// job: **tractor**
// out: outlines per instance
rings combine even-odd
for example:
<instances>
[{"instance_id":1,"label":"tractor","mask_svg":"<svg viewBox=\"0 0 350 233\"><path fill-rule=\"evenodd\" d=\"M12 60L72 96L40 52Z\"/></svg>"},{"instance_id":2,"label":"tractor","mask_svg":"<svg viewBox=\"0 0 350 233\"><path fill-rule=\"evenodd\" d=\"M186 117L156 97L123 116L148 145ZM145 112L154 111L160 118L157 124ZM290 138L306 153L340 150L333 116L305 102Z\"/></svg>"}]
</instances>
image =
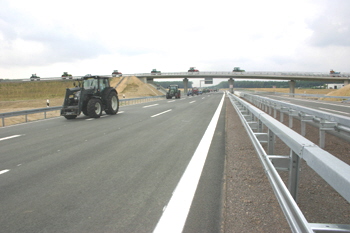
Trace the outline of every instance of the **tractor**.
<instances>
[{"instance_id":1,"label":"tractor","mask_svg":"<svg viewBox=\"0 0 350 233\"><path fill-rule=\"evenodd\" d=\"M122 76L122 73L117 70L114 70L112 73L112 77L118 77Z\"/></svg>"},{"instance_id":2,"label":"tractor","mask_svg":"<svg viewBox=\"0 0 350 233\"><path fill-rule=\"evenodd\" d=\"M199 70L197 69L194 68L196 67L189 67L191 68L187 71L190 72L199 72Z\"/></svg>"},{"instance_id":3,"label":"tractor","mask_svg":"<svg viewBox=\"0 0 350 233\"><path fill-rule=\"evenodd\" d=\"M175 97L175 99L180 99L181 97L181 92L178 87L178 85L170 85L167 93L166 94L166 99L172 99L172 97Z\"/></svg>"},{"instance_id":4,"label":"tractor","mask_svg":"<svg viewBox=\"0 0 350 233\"><path fill-rule=\"evenodd\" d=\"M231 72L245 72L245 70L241 70L240 67L234 67L233 71Z\"/></svg>"},{"instance_id":5,"label":"tractor","mask_svg":"<svg viewBox=\"0 0 350 233\"><path fill-rule=\"evenodd\" d=\"M107 77L87 75L78 80L78 84L74 83L74 88L67 88L64 101L63 106L61 110L61 116L63 116L67 119L74 119L78 116L83 112L83 114L92 118L98 118L102 115L102 111L105 111L106 114L113 115L117 114L119 108L119 104L118 93L114 88L110 86L109 78Z\"/></svg>"},{"instance_id":6,"label":"tractor","mask_svg":"<svg viewBox=\"0 0 350 233\"><path fill-rule=\"evenodd\" d=\"M73 77L70 73L69 75L68 72L65 72L61 75L62 79L67 79L65 78L72 79L73 79Z\"/></svg>"},{"instance_id":7,"label":"tractor","mask_svg":"<svg viewBox=\"0 0 350 233\"><path fill-rule=\"evenodd\" d=\"M30 81L40 81L40 77L35 74L32 74L31 78L30 76Z\"/></svg>"},{"instance_id":8,"label":"tractor","mask_svg":"<svg viewBox=\"0 0 350 233\"><path fill-rule=\"evenodd\" d=\"M156 69L152 69L151 74L154 75L161 75L161 71L157 71Z\"/></svg>"}]
</instances>

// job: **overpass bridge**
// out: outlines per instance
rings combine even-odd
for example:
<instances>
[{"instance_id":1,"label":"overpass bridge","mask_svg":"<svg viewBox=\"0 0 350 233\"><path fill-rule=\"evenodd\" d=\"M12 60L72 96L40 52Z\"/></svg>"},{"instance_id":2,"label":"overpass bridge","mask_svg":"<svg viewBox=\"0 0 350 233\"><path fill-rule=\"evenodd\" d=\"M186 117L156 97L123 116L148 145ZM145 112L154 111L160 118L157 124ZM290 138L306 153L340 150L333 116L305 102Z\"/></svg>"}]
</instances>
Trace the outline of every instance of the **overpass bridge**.
<instances>
[{"instance_id":1,"label":"overpass bridge","mask_svg":"<svg viewBox=\"0 0 350 233\"><path fill-rule=\"evenodd\" d=\"M194 79L192 78L209 80L216 79L228 79L230 87L230 91L233 92L234 83L234 79L243 79L278 80L289 80L290 93L294 93L295 85L295 80L314 81L344 82L344 85L348 85L350 82L350 73L334 74L315 72L217 72L214 71L210 72L183 72L161 73L151 74L153 73L141 73L122 75L125 76L135 76L137 77L146 83L154 82L154 79L172 79L179 78L183 79L185 92L187 92L188 86L188 79Z\"/></svg>"}]
</instances>

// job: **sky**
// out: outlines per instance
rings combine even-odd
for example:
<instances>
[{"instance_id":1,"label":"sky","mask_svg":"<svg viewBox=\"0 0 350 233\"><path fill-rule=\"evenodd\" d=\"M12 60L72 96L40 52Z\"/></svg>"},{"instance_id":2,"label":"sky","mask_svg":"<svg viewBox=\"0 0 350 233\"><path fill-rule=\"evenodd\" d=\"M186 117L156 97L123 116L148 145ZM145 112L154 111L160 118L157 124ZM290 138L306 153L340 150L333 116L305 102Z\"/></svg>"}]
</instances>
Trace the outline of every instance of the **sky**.
<instances>
[{"instance_id":1,"label":"sky","mask_svg":"<svg viewBox=\"0 0 350 233\"><path fill-rule=\"evenodd\" d=\"M233 67L239 67L248 71L284 71L307 72L327 72L331 69L342 72L350 72L350 1L346 0L219 0L212 1L184 0L169 1L165 0L51 0L0 0L0 79L28 79L34 73L41 77L59 77L65 71L77 76L88 74L106 75L117 69L124 74L149 73L153 68L164 72L186 72L192 65L200 71L232 71Z\"/></svg>"}]
</instances>

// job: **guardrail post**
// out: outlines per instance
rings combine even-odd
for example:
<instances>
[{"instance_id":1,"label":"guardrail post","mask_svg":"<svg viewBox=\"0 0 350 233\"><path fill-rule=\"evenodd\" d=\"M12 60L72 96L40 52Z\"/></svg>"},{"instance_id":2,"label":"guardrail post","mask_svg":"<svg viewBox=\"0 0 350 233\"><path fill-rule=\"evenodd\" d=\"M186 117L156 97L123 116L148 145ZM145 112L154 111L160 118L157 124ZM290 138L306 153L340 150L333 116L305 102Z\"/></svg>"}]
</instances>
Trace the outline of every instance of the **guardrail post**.
<instances>
[{"instance_id":1,"label":"guardrail post","mask_svg":"<svg viewBox=\"0 0 350 233\"><path fill-rule=\"evenodd\" d=\"M300 157L293 151L291 149L290 156L290 163L289 172L288 189L290 192L295 201L297 201L298 188L299 178L300 161Z\"/></svg>"},{"instance_id":2,"label":"guardrail post","mask_svg":"<svg viewBox=\"0 0 350 233\"><path fill-rule=\"evenodd\" d=\"M309 115L305 115L307 114L301 112L300 114L301 120L301 135L304 136L306 135L306 122L308 122L309 120L309 122L313 120L313 116Z\"/></svg>"},{"instance_id":3,"label":"guardrail post","mask_svg":"<svg viewBox=\"0 0 350 233\"><path fill-rule=\"evenodd\" d=\"M337 126L337 123L333 122L330 122L323 119L322 118L320 122L319 135L320 139L319 140L319 146L322 148L326 147L325 146L325 134L327 130L335 130L335 128L333 127Z\"/></svg>"},{"instance_id":4,"label":"guardrail post","mask_svg":"<svg viewBox=\"0 0 350 233\"><path fill-rule=\"evenodd\" d=\"M25 122L28 122L28 114L25 114Z\"/></svg>"},{"instance_id":5,"label":"guardrail post","mask_svg":"<svg viewBox=\"0 0 350 233\"><path fill-rule=\"evenodd\" d=\"M269 128L268 133L268 154L270 155L274 155L274 149L275 139L275 135Z\"/></svg>"}]
</instances>

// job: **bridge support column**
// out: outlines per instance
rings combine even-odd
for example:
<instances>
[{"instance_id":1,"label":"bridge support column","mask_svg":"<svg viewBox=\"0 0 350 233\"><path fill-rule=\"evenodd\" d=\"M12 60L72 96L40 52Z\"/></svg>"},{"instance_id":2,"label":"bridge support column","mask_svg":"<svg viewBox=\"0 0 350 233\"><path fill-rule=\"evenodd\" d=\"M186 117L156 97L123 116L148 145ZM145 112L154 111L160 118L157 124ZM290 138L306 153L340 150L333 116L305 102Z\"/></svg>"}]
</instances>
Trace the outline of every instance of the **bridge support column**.
<instances>
[{"instance_id":1,"label":"bridge support column","mask_svg":"<svg viewBox=\"0 0 350 233\"><path fill-rule=\"evenodd\" d=\"M348 79L349 80L344 80L344 86L348 85L349 83L350 85L350 80Z\"/></svg>"},{"instance_id":2,"label":"bridge support column","mask_svg":"<svg viewBox=\"0 0 350 233\"><path fill-rule=\"evenodd\" d=\"M233 93L234 81L234 80L235 79L231 78L228 80L229 88L230 93Z\"/></svg>"},{"instance_id":3,"label":"bridge support column","mask_svg":"<svg viewBox=\"0 0 350 233\"><path fill-rule=\"evenodd\" d=\"M188 78L184 78L183 80L184 86L184 95L187 95L188 89Z\"/></svg>"},{"instance_id":4,"label":"bridge support column","mask_svg":"<svg viewBox=\"0 0 350 233\"><path fill-rule=\"evenodd\" d=\"M290 82L289 80L289 86L290 90L289 93L294 94L295 92L295 80L291 80ZM294 95L291 95L291 97L294 97Z\"/></svg>"}]
</instances>

